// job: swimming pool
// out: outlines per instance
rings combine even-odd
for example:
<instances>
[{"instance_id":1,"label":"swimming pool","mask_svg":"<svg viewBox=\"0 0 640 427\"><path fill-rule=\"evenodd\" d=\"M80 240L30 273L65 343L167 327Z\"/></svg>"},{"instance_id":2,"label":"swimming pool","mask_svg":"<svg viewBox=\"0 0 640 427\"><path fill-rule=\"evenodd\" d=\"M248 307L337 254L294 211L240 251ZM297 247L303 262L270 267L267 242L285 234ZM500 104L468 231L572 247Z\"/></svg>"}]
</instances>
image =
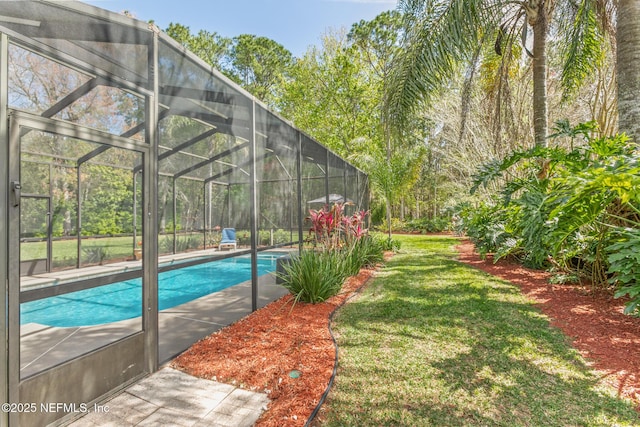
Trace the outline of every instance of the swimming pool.
<instances>
[{"instance_id":1,"label":"swimming pool","mask_svg":"<svg viewBox=\"0 0 640 427\"><path fill-rule=\"evenodd\" d=\"M88 326L114 322L141 316L142 304L142 278L130 280L20 304L20 324L35 323L57 327L67 327ZM171 308L251 279L251 262L249 254L163 272L158 275L158 298L159 310ZM258 275L263 275L276 270L276 260L284 253L264 252L258 254Z\"/></svg>"}]
</instances>

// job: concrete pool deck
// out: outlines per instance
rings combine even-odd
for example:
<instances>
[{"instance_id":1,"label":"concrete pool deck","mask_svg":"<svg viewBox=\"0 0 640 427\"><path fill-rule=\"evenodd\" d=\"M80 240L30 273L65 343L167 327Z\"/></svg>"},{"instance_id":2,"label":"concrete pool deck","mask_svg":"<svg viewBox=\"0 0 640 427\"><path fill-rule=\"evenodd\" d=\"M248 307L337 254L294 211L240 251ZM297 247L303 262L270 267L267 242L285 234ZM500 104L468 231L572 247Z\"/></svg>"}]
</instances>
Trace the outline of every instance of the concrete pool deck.
<instances>
[{"instance_id":1,"label":"concrete pool deck","mask_svg":"<svg viewBox=\"0 0 640 427\"><path fill-rule=\"evenodd\" d=\"M166 366L128 387L123 391L93 407L97 409L71 422L70 427L117 427L166 425L204 427L248 427L253 425L269 404L267 394L254 392L209 380L197 378ZM250 296L251 288L249 281L179 306L159 312L160 361L165 365L195 342L249 314L251 310ZM276 284L274 274L260 276L259 285L260 293L259 306L262 307L288 293L282 286ZM82 341L83 333L77 333L75 339Z\"/></svg>"},{"instance_id":2,"label":"concrete pool deck","mask_svg":"<svg viewBox=\"0 0 640 427\"><path fill-rule=\"evenodd\" d=\"M99 402L95 407L104 411L91 412L78 419L65 421L74 427L95 426L147 426L164 425L187 426L252 426L270 401L265 394L252 392L229 385L193 377L165 366L176 356L190 347L193 343L246 316L251 313L251 282L247 281L180 305L159 312L159 361L162 368L103 401ZM65 328L59 328L36 324L21 325L20 350L20 377L24 378L141 331L142 323L140 317L102 325ZM276 284L275 275L271 273L258 277L258 307L262 307L288 293L281 285ZM103 270L92 267L88 274L108 274L123 266L104 266ZM201 253L189 253L190 257L201 256ZM81 272L75 271L67 274L76 276ZM50 281L52 277L39 277Z\"/></svg>"},{"instance_id":3,"label":"concrete pool deck","mask_svg":"<svg viewBox=\"0 0 640 427\"><path fill-rule=\"evenodd\" d=\"M247 281L183 304L159 312L159 362L163 364L182 352L195 342L251 313L251 282ZM103 325L63 328L34 324L26 324L21 326L21 377L25 378L33 374L140 331L143 325L139 317ZM276 284L274 274L259 276L258 291L258 307L262 307L288 293L282 286Z\"/></svg>"},{"instance_id":4,"label":"concrete pool deck","mask_svg":"<svg viewBox=\"0 0 640 427\"><path fill-rule=\"evenodd\" d=\"M95 406L94 410L71 423L71 427L99 427L159 426L169 425L173 426L216 427L248 427L253 425L268 405L269 400L266 394L248 391L230 385L193 377L189 375L171 368L165 368L139 381L111 399Z\"/></svg>"}]
</instances>

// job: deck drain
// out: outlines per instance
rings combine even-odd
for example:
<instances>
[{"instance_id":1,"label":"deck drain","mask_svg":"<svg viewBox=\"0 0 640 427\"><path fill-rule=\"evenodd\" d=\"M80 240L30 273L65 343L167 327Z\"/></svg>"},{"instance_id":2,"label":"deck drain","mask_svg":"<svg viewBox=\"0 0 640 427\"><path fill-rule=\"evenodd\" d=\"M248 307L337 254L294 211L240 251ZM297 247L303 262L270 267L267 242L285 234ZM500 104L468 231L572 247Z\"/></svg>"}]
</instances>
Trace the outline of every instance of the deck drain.
<instances>
[{"instance_id":1,"label":"deck drain","mask_svg":"<svg viewBox=\"0 0 640 427\"><path fill-rule=\"evenodd\" d=\"M289 373L289 377L293 378L295 379L300 377L302 373L302 372L298 370L293 370Z\"/></svg>"}]
</instances>

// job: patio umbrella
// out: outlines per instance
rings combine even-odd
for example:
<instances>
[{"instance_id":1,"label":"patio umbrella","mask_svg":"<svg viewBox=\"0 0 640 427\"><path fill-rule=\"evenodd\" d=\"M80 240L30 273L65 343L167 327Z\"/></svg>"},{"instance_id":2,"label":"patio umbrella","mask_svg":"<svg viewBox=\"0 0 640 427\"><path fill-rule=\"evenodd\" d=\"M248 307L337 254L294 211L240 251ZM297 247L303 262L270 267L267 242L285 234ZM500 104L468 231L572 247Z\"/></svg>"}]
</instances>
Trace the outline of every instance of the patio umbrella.
<instances>
[{"instance_id":1,"label":"patio umbrella","mask_svg":"<svg viewBox=\"0 0 640 427\"><path fill-rule=\"evenodd\" d=\"M345 203L345 198L344 196L337 194L329 194L329 197L328 202L331 203ZM322 197L308 201L307 202L308 204L315 203L327 203L327 199L326 196L322 196ZM346 203L354 203L352 200L347 198Z\"/></svg>"}]
</instances>

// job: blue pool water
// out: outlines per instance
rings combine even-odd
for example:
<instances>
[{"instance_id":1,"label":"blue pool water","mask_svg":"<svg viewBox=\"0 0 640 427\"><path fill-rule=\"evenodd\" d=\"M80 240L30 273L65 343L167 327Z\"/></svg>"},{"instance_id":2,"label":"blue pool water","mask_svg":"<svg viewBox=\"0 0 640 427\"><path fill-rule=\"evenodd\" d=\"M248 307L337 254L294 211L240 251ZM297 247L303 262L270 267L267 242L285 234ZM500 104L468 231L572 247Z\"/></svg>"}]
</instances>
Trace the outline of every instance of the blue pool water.
<instances>
[{"instance_id":1,"label":"blue pool water","mask_svg":"<svg viewBox=\"0 0 640 427\"><path fill-rule=\"evenodd\" d=\"M103 324L141 316L142 302L142 278L130 280L20 304L20 314L21 324L34 323L58 327L71 327ZM160 273L158 278L159 310L171 308L251 279L251 269L250 256L246 255L183 268ZM284 254L270 252L258 254L258 276L268 273L276 270L276 259Z\"/></svg>"}]
</instances>

